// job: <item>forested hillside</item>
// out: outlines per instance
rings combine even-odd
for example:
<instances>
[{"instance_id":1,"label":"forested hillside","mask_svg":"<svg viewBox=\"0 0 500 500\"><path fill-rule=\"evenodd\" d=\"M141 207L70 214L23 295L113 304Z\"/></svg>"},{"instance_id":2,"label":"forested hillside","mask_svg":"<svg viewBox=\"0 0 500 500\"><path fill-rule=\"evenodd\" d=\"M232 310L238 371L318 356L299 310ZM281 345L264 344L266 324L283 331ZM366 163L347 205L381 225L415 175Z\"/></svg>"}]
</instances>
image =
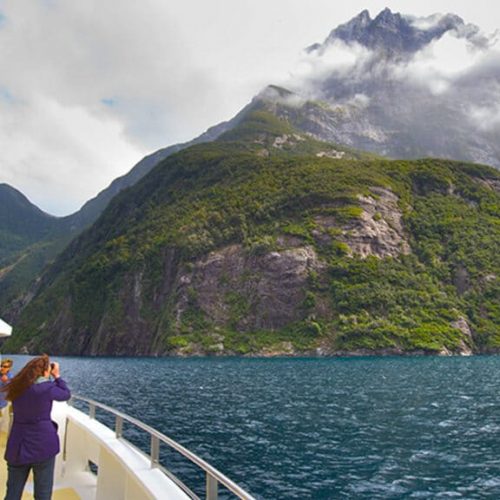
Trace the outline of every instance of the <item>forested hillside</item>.
<instances>
[{"instance_id":1,"label":"forested hillside","mask_svg":"<svg viewBox=\"0 0 500 500\"><path fill-rule=\"evenodd\" d=\"M74 241L43 277L38 294L23 311L7 350L48 351L60 354L140 354L144 355L193 354L279 354L363 352L410 352L463 353L496 351L500 345L499 275L499 172L489 167L445 160L390 161L312 139L264 110L250 112L237 126L212 143L195 145L164 160L134 186L117 195L96 224Z\"/></svg>"}]
</instances>

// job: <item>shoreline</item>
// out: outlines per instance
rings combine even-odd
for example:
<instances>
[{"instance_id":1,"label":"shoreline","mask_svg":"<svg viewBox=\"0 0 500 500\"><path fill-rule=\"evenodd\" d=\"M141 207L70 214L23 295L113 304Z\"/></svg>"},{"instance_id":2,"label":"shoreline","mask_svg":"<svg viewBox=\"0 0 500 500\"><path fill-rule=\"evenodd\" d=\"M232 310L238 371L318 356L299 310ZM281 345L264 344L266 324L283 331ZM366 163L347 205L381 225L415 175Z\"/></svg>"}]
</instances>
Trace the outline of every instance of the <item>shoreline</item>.
<instances>
[{"instance_id":1,"label":"shoreline","mask_svg":"<svg viewBox=\"0 0 500 500\"><path fill-rule=\"evenodd\" d=\"M290 352L286 351L267 351L243 354L234 352L209 352L199 351L191 353L174 352L170 353L155 353L143 354L129 353L111 354L107 353L99 354L87 354L61 353L46 351L50 355L56 357L89 358L174 358L182 359L189 358L211 358L215 359L234 358L264 359L273 358L316 358L320 359L335 358L385 357L465 357L492 356L500 354L500 350L492 350L475 352L471 351L464 352L436 351L417 350L407 351L391 348L373 350L365 349L330 351L325 351L321 349ZM16 353L1 353L1 357L18 356L37 356L43 354L38 352L18 352Z\"/></svg>"}]
</instances>

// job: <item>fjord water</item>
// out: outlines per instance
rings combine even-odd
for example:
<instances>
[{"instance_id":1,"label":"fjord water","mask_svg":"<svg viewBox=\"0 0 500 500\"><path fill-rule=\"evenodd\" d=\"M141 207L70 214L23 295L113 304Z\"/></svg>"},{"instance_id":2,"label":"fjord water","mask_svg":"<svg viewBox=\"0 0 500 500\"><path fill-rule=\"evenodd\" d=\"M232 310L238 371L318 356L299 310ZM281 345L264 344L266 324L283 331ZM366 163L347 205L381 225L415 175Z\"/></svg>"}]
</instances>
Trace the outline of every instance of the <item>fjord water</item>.
<instances>
[{"instance_id":1,"label":"fjord water","mask_svg":"<svg viewBox=\"0 0 500 500\"><path fill-rule=\"evenodd\" d=\"M157 428L204 458L258 498L276 499L293 498L333 499L338 498L500 498L500 356L462 358L422 357L386 357L321 359L173 358L59 358L63 375L75 392L117 408ZM16 356L17 369L27 357ZM147 448L147 438L137 438Z\"/></svg>"}]
</instances>

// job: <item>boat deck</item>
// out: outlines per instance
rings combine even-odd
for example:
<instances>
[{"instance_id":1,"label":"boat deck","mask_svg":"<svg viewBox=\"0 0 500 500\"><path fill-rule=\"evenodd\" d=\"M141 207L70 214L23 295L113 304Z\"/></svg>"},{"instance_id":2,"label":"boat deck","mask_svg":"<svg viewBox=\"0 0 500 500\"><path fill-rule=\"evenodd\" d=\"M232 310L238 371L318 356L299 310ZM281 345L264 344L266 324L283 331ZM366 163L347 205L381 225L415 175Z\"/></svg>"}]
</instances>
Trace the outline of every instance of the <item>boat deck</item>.
<instances>
[{"instance_id":1,"label":"boat deck","mask_svg":"<svg viewBox=\"0 0 500 500\"><path fill-rule=\"evenodd\" d=\"M58 426L61 451L56 458L54 478L53 500L93 500L97 499L146 500L164 499L173 500L189 500L197 497L171 473L160 464L160 443L181 454L202 470L205 476L206 499L217 500L219 485L226 488L240 499L251 500L254 498L209 464L176 442L140 421L100 403L74 395L72 399L88 404L89 415L65 403L54 403L51 416ZM121 436L124 422L135 427L150 437L151 446L149 454L138 449ZM0 452L3 458L10 418L5 410L0 416ZM112 429L95 419L95 408L107 412L115 418L115 428ZM7 463L0 457L0 499L5 495L7 475ZM30 476L21 499L33 499L33 480Z\"/></svg>"},{"instance_id":2,"label":"boat deck","mask_svg":"<svg viewBox=\"0 0 500 500\"><path fill-rule=\"evenodd\" d=\"M0 434L0 452L2 456L0 459L0 498L5 498L7 475L7 464L3 458L7 437L7 433L3 430ZM52 500L80 500L81 497L77 494L73 488L62 485L55 484ZM33 481L31 473L26 486L21 500L30 500L34 499L33 490Z\"/></svg>"},{"instance_id":3,"label":"boat deck","mask_svg":"<svg viewBox=\"0 0 500 500\"><path fill-rule=\"evenodd\" d=\"M52 409L52 418L58 425L61 450L56 459L54 478L53 500L94 500L98 498L114 498L124 500L151 500L161 498L172 500L189 500L184 492L157 468L152 468L150 459L116 437L115 432L88 416L64 403L55 402ZM0 498L4 498L6 490L7 472L7 465L3 457L7 440L7 433L9 426L9 415L5 411L0 413ZM33 499L33 478L31 473L23 493L22 500ZM94 473L88 468L89 460L99 465L99 474Z\"/></svg>"}]
</instances>

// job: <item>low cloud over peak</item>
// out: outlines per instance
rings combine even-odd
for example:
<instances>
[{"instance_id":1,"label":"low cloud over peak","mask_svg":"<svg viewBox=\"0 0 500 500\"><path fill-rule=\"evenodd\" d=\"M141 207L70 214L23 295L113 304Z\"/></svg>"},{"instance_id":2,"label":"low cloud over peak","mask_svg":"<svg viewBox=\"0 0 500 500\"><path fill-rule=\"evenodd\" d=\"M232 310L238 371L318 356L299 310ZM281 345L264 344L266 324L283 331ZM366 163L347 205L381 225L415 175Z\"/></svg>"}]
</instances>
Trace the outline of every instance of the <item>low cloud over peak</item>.
<instances>
[{"instance_id":1,"label":"low cloud over peak","mask_svg":"<svg viewBox=\"0 0 500 500\"><path fill-rule=\"evenodd\" d=\"M385 9L373 20L367 10L332 31L323 44L318 44L309 48L302 59L288 87L301 94L328 102L333 107L357 108L370 134L389 138L383 145L370 143L354 143L388 155L419 156L444 156L493 164L500 167L500 110L497 104L500 100L500 52L495 34L488 37L475 25L465 23L460 17L452 14L436 14L426 17L401 16ZM390 146L390 141L396 142L404 136L408 147L399 148ZM444 138L440 142L433 135Z\"/></svg>"},{"instance_id":2,"label":"low cloud over peak","mask_svg":"<svg viewBox=\"0 0 500 500\"><path fill-rule=\"evenodd\" d=\"M479 79L481 83L497 88L500 76L500 58L496 34L487 36L475 25L467 24L459 17L453 14L436 14L426 17L401 16L386 9L372 20L368 11L364 11L347 23L334 29L323 44L309 47L294 73L294 87L332 99L341 99L346 92L349 99L356 93L366 93L364 88L374 82L404 82L413 86L426 86L435 93L438 87L442 91L454 88L458 90L466 82ZM412 51L379 50L384 42L384 31L391 31L390 39L400 39L399 47L410 46ZM419 40L417 50L414 40ZM441 85L436 86L436 81L440 81ZM377 31L382 24L382 31Z\"/></svg>"}]
</instances>

